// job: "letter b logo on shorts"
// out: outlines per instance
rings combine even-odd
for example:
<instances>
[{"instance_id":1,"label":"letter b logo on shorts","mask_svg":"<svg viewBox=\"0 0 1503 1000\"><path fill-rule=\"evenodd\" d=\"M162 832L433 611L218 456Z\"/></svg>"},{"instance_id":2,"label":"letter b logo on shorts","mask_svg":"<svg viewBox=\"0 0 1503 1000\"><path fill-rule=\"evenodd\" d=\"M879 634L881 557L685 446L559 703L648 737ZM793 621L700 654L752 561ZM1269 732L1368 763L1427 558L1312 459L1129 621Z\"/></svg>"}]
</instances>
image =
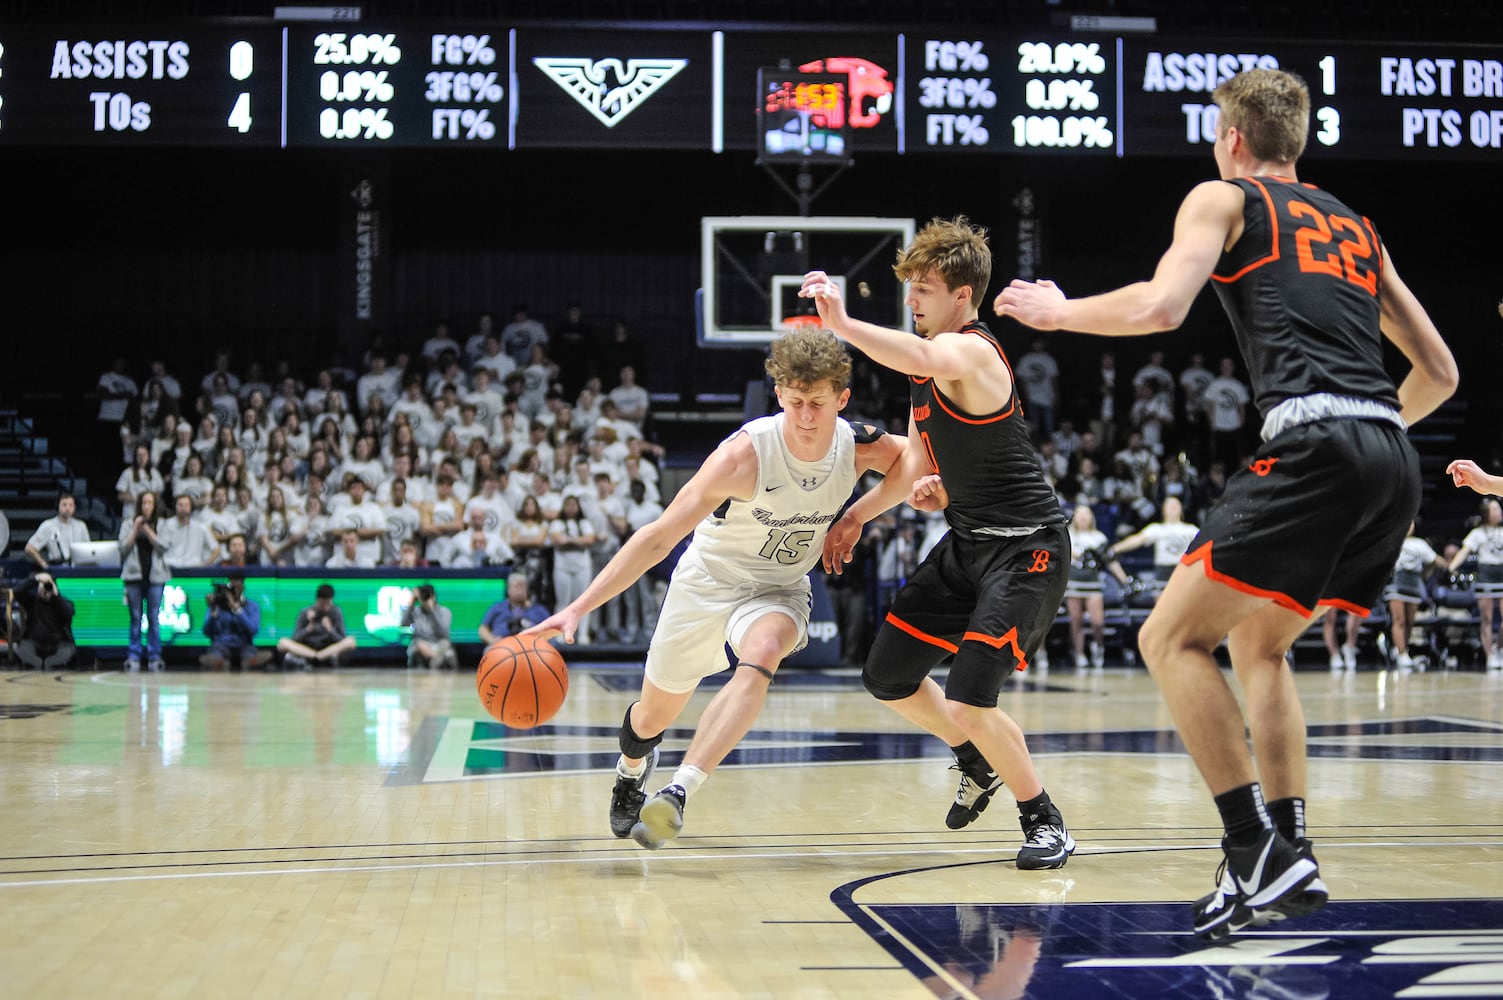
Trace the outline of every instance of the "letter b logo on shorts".
<instances>
[{"instance_id":1,"label":"letter b logo on shorts","mask_svg":"<svg viewBox=\"0 0 1503 1000\"><path fill-rule=\"evenodd\" d=\"M1047 550L1039 549L1032 552L1033 563L1028 570L1029 573L1041 573L1048 571L1050 560L1050 552Z\"/></svg>"}]
</instances>

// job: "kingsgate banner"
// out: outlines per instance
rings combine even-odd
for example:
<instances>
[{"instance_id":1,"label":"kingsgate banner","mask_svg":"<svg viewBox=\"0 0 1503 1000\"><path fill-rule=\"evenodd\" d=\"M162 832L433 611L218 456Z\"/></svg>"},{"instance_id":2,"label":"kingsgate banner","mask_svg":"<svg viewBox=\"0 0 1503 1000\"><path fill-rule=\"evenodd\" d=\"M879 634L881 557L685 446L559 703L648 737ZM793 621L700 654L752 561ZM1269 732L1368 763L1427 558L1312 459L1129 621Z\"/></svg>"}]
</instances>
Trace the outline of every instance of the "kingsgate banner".
<instances>
[{"instance_id":1,"label":"kingsgate banner","mask_svg":"<svg viewBox=\"0 0 1503 1000\"><path fill-rule=\"evenodd\" d=\"M373 162L351 163L342 170L337 195L340 201L338 270L340 285L338 335L347 360L358 359L374 332L387 327L390 292L389 222L388 218L389 180L385 165L372 157Z\"/></svg>"}]
</instances>

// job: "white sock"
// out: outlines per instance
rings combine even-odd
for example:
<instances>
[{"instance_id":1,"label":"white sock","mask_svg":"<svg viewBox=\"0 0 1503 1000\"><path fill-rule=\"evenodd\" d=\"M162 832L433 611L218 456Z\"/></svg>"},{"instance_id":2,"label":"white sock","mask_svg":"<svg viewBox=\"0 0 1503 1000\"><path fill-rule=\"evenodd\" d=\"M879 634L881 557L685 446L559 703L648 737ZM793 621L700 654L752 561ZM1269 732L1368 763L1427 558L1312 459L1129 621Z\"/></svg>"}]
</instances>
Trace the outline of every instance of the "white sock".
<instances>
[{"instance_id":1,"label":"white sock","mask_svg":"<svg viewBox=\"0 0 1503 1000\"><path fill-rule=\"evenodd\" d=\"M624 755L618 759L617 770L618 774L625 777L640 778L645 771L647 762L647 758L640 759L635 766L629 765Z\"/></svg>"},{"instance_id":2,"label":"white sock","mask_svg":"<svg viewBox=\"0 0 1503 1000\"><path fill-rule=\"evenodd\" d=\"M697 791L707 779L709 775L697 767L685 764L680 766L674 773L671 783L678 785L684 790L686 799Z\"/></svg>"}]
</instances>

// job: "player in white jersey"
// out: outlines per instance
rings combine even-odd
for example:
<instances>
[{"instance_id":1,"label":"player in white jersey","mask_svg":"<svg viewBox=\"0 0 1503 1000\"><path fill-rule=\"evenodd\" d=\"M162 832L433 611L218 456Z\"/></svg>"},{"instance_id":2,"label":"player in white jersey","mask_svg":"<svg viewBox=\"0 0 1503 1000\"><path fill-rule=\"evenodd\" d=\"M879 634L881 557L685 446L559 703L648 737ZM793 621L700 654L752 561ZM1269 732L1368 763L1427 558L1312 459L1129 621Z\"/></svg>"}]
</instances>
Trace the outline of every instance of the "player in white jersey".
<instances>
[{"instance_id":1,"label":"player in white jersey","mask_svg":"<svg viewBox=\"0 0 1503 1000\"><path fill-rule=\"evenodd\" d=\"M826 529L840 514L863 473L892 471L903 452L905 439L848 423L839 417L849 398L850 359L831 332L804 328L775 341L766 365L783 412L751 421L723 441L656 520L634 532L578 598L523 634L557 635L572 643L580 618L622 592L666 556L692 528L695 535L674 572L649 648L640 699L627 710L620 733L621 756L610 811L612 832L654 850L680 832L685 802L752 727L780 662L806 644L811 595L808 574L820 560ZM680 714L703 678L729 667L724 651L728 643L736 658L733 676L708 704L673 781L648 799L645 792L665 730Z\"/></svg>"}]
</instances>

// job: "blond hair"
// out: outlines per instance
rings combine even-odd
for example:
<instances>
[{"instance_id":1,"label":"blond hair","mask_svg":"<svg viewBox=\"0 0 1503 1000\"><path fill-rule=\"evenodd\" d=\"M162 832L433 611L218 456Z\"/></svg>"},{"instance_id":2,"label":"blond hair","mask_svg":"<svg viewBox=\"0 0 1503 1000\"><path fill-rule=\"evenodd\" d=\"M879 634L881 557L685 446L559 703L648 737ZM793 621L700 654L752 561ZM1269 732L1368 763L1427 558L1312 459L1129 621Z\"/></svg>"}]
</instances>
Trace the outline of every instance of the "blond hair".
<instances>
[{"instance_id":1,"label":"blond hair","mask_svg":"<svg viewBox=\"0 0 1503 1000\"><path fill-rule=\"evenodd\" d=\"M1228 127L1236 127L1243 136L1253 157L1260 161L1272 163L1292 163L1303 153L1309 131L1310 99L1307 85L1299 75L1285 70L1253 69L1238 74L1216 88L1211 97L1220 109L1218 131L1223 135Z\"/></svg>"},{"instance_id":2,"label":"blond hair","mask_svg":"<svg viewBox=\"0 0 1503 1000\"><path fill-rule=\"evenodd\" d=\"M832 331L811 327L802 327L787 333L774 342L764 367L766 372L779 387L807 389L824 380L830 381L837 395L848 386L851 374L851 360L845 348Z\"/></svg>"},{"instance_id":3,"label":"blond hair","mask_svg":"<svg viewBox=\"0 0 1503 1000\"><path fill-rule=\"evenodd\" d=\"M952 291L964 285L971 286L973 301L980 301L990 282L992 259L984 228L973 226L964 215L948 220L934 218L920 230L908 246L899 251L894 271L900 281L919 279L932 272L944 281L947 289Z\"/></svg>"}]
</instances>

